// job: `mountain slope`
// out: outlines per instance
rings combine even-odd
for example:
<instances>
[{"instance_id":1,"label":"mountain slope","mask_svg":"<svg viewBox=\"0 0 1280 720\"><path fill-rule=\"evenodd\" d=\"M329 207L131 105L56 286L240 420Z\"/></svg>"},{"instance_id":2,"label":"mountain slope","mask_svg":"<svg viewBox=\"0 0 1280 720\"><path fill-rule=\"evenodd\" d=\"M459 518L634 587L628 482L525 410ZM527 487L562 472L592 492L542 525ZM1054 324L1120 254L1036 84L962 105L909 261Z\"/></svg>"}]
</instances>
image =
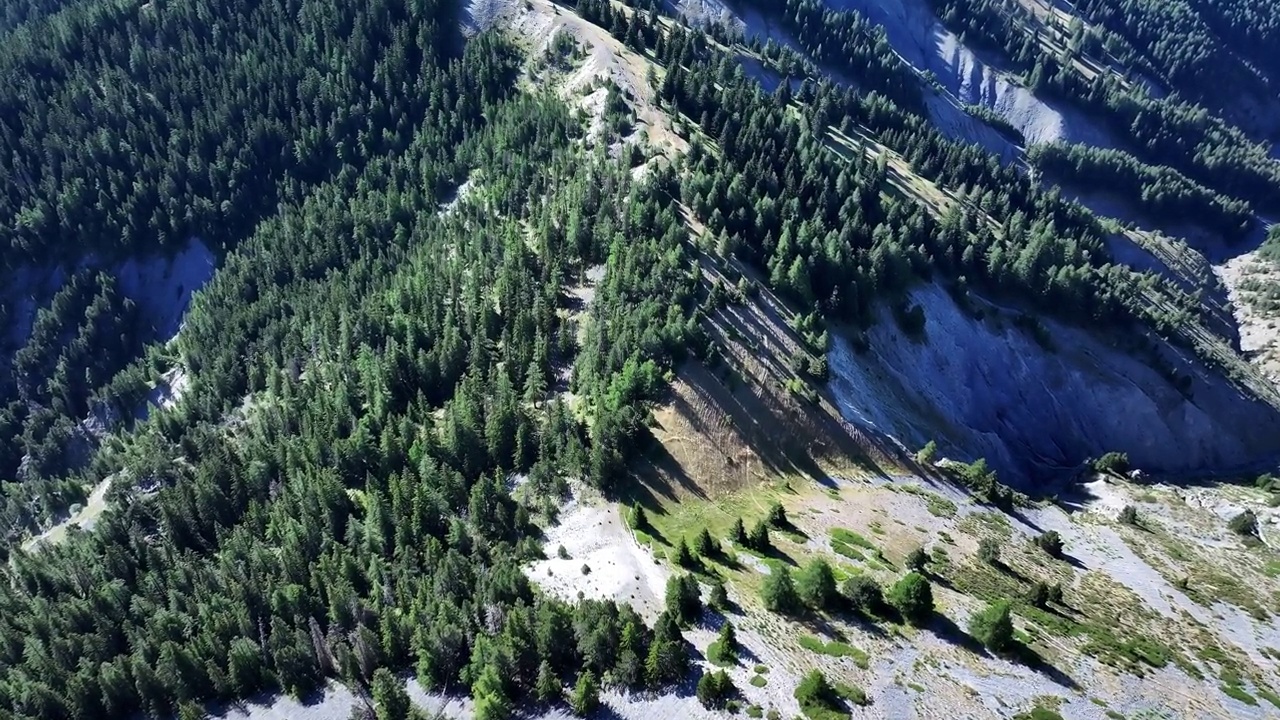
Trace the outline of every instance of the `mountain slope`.
<instances>
[{"instance_id":1,"label":"mountain slope","mask_svg":"<svg viewBox=\"0 0 1280 720\"><path fill-rule=\"evenodd\" d=\"M19 277L52 256L76 266L78 242L121 264L52 289L7 374L6 465L82 453L78 467L2 486L15 521L0 589L0 713L20 717L271 717L294 712L408 718L412 705L490 718L587 714L597 702L619 717L972 715L1265 717L1277 707L1275 479L1230 485L1215 475L1276 466L1277 391L1232 348L1225 316L1200 289L1211 264L1088 211L1023 162L1024 145L1065 139L1129 152L1104 157L1103 168L1139 160L1168 182L1254 217L1280 194L1265 147L1223 119L1141 89L1139 57L1082 30L1078 56L1054 65L1064 34L1024 35L1039 6L973 17L902 3L830 8L808 0L744 7L700 5L705 32L659 4L387 0L358 6L273 0L264 4L90 4L28 22L0 60L25 73L6 97L14 174L41 178L10 189L5 271ZM123 301L151 250L181 247L189 236L216 238L226 253L188 307L141 309L181 324L176 339L137 331L140 310ZM80 447L61 429L105 393L164 401L97 447ZM35 89L82 102L113 124L95 139L72 132L85 118L50 115ZM1144 189L1114 184L1121 203Z\"/></svg>"}]
</instances>

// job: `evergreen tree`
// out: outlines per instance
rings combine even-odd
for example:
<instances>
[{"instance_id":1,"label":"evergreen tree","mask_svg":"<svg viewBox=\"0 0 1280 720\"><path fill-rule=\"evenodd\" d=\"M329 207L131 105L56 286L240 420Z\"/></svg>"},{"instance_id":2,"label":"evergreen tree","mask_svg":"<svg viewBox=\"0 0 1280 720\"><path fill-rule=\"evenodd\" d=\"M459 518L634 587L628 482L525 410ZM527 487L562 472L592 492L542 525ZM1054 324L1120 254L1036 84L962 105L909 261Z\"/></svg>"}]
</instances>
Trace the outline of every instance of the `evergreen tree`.
<instances>
[{"instance_id":1,"label":"evergreen tree","mask_svg":"<svg viewBox=\"0 0 1280 720\"><path fill-rule=\"evenodd\" d=\"M761 597L765 608L769 611L787 615L793 615L799 612L802 607L802 602L795 588L789 569L784 565L777 565L765 579L761 591Z\"/></svg>"},{"instance_id":2,"label":"evergreen tree","mask_svg":"<svg viewBox=\"0 0 1280 720\"><path fill-rule=\"evenodd\" d=\"M852 574L842 583L841 592L851 606L866 615L873 615L879 612L884 603L882 590L875 580L863 574Z\"/></svg>"},{"instance_id":3,"label":"evergreen tree","mask_svg":"<svg viewBox=\"0 0 1280 720\"><path fill-rule=\"evenodd\" d=\"M712 538L708 530L704 527L700 532L695 541L694 551L699 557L706 558L713 558L718 554L719 550L718 546Z\"/></svg>"},{"instance_id":4,"label":"evergreen tree","mask_svg":"<svg viewBox=\"0 0 1280 720\"><path fill-rule=\"evenodd\" d=\"M909 552L904 560L904 565L907 569L919 572L923 572L928 562L928 555L922 547L918 547Z\"/></svg>"},{"instance_id":5,"label":"evergreen tree","mask_svg":"<svg viewBox=\"0 0 1280 720\"><path fill-rule=\"evenodd\" d=\"M835 610L841 602L833 570L828 562L821 558L814 558L801 570L796 583L798 594L802 601L810 607L819 610Z\"/></svg>"},{"instance_id":6,"label":"evergreen tree","mask_svg":"<svg viewBox=\"0 0 1280 720\"><path fill-rule=\"evenodd\" d=\"M887 599L902 615L909 622L916 625L921 625L931 617L934 609L931 585L924 576L916 572L910 572L897 581L889 591Z\"/></svg>"},{"instance_id":7,"label":"evergreen tree","mask_svg":"<svg viewBox=\"0 0 1280 720\"><path fill-rule=\"evenodd\" d=\"M410 716L411 702L402 682L385 668L380 668L373 674L372 689L372 696L377 720L401 720Z\"/></svg>"},{"instance_id":8,"label":"evergreen tree","mask_svg":"<svg viewBox=\"0 0 1280 720\"><path fill-rule=\"evenodd\" d=\"M992 652L1001 652L1009 648L1014 641L1014 630L1010 610L1010 603L1006 600L999 600L991 604L971 618L969 628L970 634Z\"/></svg>"},{"instance_id":9,"label":"evergreen tree","mask_svg":"<svg viewBox=\"0 0 1280 720\"><path fill-rule=\"evenodd\" d=\"M753 526L746 546L758 552L767 553L772 549L772 545L769 535L769 524L764 520L760 520Z\"/></svg>"},{"instance_id":10,"label":"evergreen tree","mask_svg":"<svg viewBox=\"0 0 1280 720\"><path fill-rule=\"evenodd\" d=\"M590 670L585 670L580 674L570 699L570 707L577 716L584 717L594 711L599 704L599 697L600 687L595 677Z\"/></svg>"},{"instance_id":11,"label":"evergreen tree","mask_svg":"<svg viewBox=\"0 0 1280 720\"><path fill-rule=\"evenodd\" d=\"M540 662L533 695L540 701L546 703L560 699L562 692L562 686L551 665L546 659Z\"/></svg>"}]
</instances>

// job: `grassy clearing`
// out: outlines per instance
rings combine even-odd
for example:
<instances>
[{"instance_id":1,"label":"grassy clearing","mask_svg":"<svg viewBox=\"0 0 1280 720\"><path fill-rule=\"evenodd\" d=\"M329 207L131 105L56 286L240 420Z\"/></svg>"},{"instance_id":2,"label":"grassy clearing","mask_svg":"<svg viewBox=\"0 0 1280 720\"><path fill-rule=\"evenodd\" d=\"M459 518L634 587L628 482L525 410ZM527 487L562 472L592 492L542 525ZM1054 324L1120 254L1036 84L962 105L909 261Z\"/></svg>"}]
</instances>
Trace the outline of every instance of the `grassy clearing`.
<instances>
[{"instance_id":1,"label":"grassy clearing","mask_svg":"<svg viewBox=\"0 0 1280 720\"><path fill-rule=\"evenodd\" d=\"M799 638L799 644L805 649L815 653L835 657L849 657L861 668L865 669L869 668L868 655L860 649L843 642L837 641L825 642L816 636L806 635Z\"/></svg>"},{"instance_id":2,"label":"grassy clearing","mask_svg":"<svg viewBox=\"0 0 1280 720\"><path fill-rule=\"evenodd\" d=\"M837 695L854 705L860 706L864 706L868 705L870 701L864 690L857 686L851 684L838 682L834 684L834 688Z\"/></svg>"},{"instance_id":3,"label":"grassy clearing","mask_svg":"<svg viewBox=\"0 0 1280 720\"><path fill-rule=\"evenodd\" d=\"M1014 601L1015 613L1028 621L1024 643L1035 643L1044 635L1080 641L1080 651L1116 669L1142 676L1147 668L1162 668L1174 661L1180 667L1194 669L1193 665L1167 645L1134 626L1135 621L1144 617L1134 604L1136 599L1123 594L1119 588L1103 587L1098 582L1082 583L1081 597L1072 603L1084 612L1068 614L1036 607L1026 602L1030 585L1027 580L1000 569L979 563L960 566L941 566L956 589L970 596L989 602L1006 598Z\"/></svg>"},{"instance_id":4,"label":"grassy clearing","mask_svg":"<svg viewBox=\"0 0 1280 720\"><path fill-rule=\"evenodd\" d=\"M835 528L830 531L830 543L832 550L838 554L853 560L865 563L874 568L892 569L893 565L887 560L878 546L857 532L842 528Z\"/></svg>"},{"instance_id":5,"label":"grassy clearing","mask_svg":"<svg viewBox=\"0 0 1280 720\"><path fill-rule=\"evenodd\" d=\"M1063 716L1055 710L1047 708L1041 706L1037 706L1028 712L1018 714L1014 716L1014 720L1064 720Z\"/></svg>"},{"instance_id":6,"label":"grassy clearing","mask_svg":"<svg viewBox=\"0 0 1280 720\"><path fill-rule=\"evenodd\" d=\"M1181 589L1192 601L1208 608L1220 601L1242 609L1261 622L1269 619L1270 615L1256 589L1239 572L1226 572L1223 567L1240 568L1243 564L1224 564L1221 558L1207 559L1161 527L1153 527L1139 536L1134 533L1124 533L1126 542L1134 552L1168 581ZM1262 571L1269 575L1271 571L1265 564ZM1275 572L1280 572L1280 563L1276 564ZM1158 549L1153 549L1151 539Z\"/></svg>"},{"instance_id":7,"label":"grassy clearing","mask_svg":"<svg viewBox=\"0 0 1280 720\"><path fill-rule=\"evenodd\" d=\"M936 493L914 485L905 484L900 487L904 492L926 498L928 512L936 517L947 518L954 518L958 511L957 505L952 501Z\"/></svg>"},{"instance_id":8,"label":"grassy clearing","mask_svg":"<svg viewBox=\"0 0 1280 720\"><path fill-rule=\"evenodd\" d=\"M842 528L835 528L831 530L831 537L833 544L838 542L844 544L874 551L878 550L877 546L872 542L856 532Z\"/></svg>"},{"instance_id":9,"label":"grassy clearing","mask_svg":"<svg viewBox=\"0 0 1280 720\"><path fill-rule=\"evenodd\" d=\"M1257 699L1242 688L1237 685L1223 685L1219 688L1224 694L1248 705L1255 706L1258 704Z\"/></svg>"},{"instance_id":10,"label":"grassy clearing","mask_svg":"<svg viewBox=\"0 0 1280 720\"><path fill-rule=\"evenodd\" d=\"M1257 695L1268 702L1275 707L1280 708L1280 695L1264 687L1258 687L1256 690Z\"/></svg>"}]
</instances>

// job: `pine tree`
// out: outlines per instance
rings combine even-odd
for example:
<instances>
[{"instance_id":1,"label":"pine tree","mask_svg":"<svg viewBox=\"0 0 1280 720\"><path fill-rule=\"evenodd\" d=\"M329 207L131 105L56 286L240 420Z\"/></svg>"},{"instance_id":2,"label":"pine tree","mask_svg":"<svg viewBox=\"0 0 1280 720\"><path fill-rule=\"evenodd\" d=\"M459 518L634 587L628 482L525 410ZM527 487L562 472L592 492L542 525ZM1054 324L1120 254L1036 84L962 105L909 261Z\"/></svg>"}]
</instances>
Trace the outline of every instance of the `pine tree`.
<instances>
[{"instance_id":1,"label":"pine tree","mask_svg":"<svg viewBox=\"0 0 1280 720\"><path fill-rule=\"evenodd\" d=\"M729 607L729 601L725 584L718 578L712 579L707 604L711 607L717 610L724 611Z\"/></svg>"},{"instance_id":2,"label":"pine tree","mask_svg":"<svg viewBox=\"0 0 1280 720\"><path fill-rule=\"evenodd\" d=\"M769 526L765 520L760 520L752 528L747 547L761 553L767 553L773 548L769 536Z\"/></svg>"},{"instance_id":3,"label":"pine tree","mask_svg":"<svg viewBox=\"0 0 1280 720\"><path fill-rule=\"evenodd\" d=\"M762 601L766 609L772 612L789 615L797 613L801 607L801 602L793 583L789 569L784 565L777 565L765 579L761 592Z\"/></svg>"},{"instance_id":4,"label":"pine tree","mask_svg":"<svg viewBox=\"0 0 1280 720\"><path fill-rule=\"evenodd\" d=\"M696 695L702 705L708 709L725 707L729 699L736 691L731 679L724 670L711 673L706 673L700 678L696 688Z\"/></svg>"},{"instance_id":5,"label":"pine tree","mask_svg":"<svg viewBox=\"0 0 1280 720\"><path fill-rule=\"evenodd\" d=\"M675 619L680 626L687 626L697 621L702 612L702 606L699 587L695 578L690 573L677 576L673 576L668 579L665 596L665 609L668 614Z\"/></svg>"},{"instance_id":6,"label":"pine tree","mask_svg":"<svg viewBox=\"0 0 1280 720\"><path fill-rule=\"evenodd\" d=\"M584 717L594 711L599 704L599 697L600 687L593 673L589 670L584 670L579 676L570 700L570 707L577 716Z\"/></svg>"},{"instance_id":7,"label":"pine tree","mask_svg":"<svg viewBox=\"0 0 1280 720\"><path fill-rule=\"evenodd\" d=\"M904 561L904 565L907 569L917 571L924 571L929 559L927 554L922 547L918 547L909 552Z\"/></svg>"},{"instance_id":8,"label":"pine tree","mask_svg":"<svg viewBox=\"0 0 1280 720\"><path fill-rule=\"evenodd\" d=\"M648 527L648 518L644 508L637 500L632 506L629 517L629 521L630 527L636 530L646 530Z\"/></svg>"},{"instance_id":9,"label":"pine tree","mask_svg":"<svg viewBox=\"0 0 1280 720\"><path fill-rule=\"evenodd\" d=\"M412 705L402 682L388 670L380 667L373 675L372 690L372 696L377 720L401 720L408 717Z\"/></svg>"},{"instance_id":10,"label":"pine tree","mask_svg":"<svg viewBox=\"0 0 1280 720\"><path fill-rule=\"evenodd\" d=\"M1000 652L1009 648L1013 642L1014 632L1010 610L1010 603L1006 600L1000 600L991 604L986 608L972 617L969 626L970 634L992 652Z\"/></svg>"},{"instance_id":11,"label":"pine tree","mask_svg":"<svg viewBox=\"0 0 1280 720\"><path fill-rule=\"evenodd\" d=\"M790 527L790 522L782 505L775 502L769 508L766 515L766 520L768 524L776 528L782 529L786 529Z\"/></svg>"},{"instance_id":12,"label":"pine tree","mask_svg":"<svg viewBox=\"0 0 1280 720\"><path fill-rule=\"evenodd\" d=\"M739 648L735 630L731 621L725 620L721 627L716 640L708 647L708 659L714 663L724 665L733 664L737 660Z\"/></svg>"},{"instance_id":13,"label":"pine tree","mask_svg":"<svg viewBox=\"0 0 1280 720\"><path fill-rule=\"evenodd\" d=\"M708 530L704 527L700 532L695 541L694 550L699 557L706 558L710 558L715 557L718 553L719 549Z\"/></svg>"},{"instance_id":14,"label":"pine tree","mask_svg":"<svg viewBox=\"0 0 1280 720\"><path fill-rule=\"evenodd\" d=\"M535 697L540 701L546 703L560 699L562 691L561 684L549 662L544 660L540 663L534 690Z\"/></svg>"},{"instance_id":15,"label":"pine tree","mask_svg":"<svg viewBox=\"0 0 1280 720\"><path fill-rule=\"evenodd\" d=\"M731 527L730 536L731 542L742 547L750 547L748 537L741 517L735 519L734 525Z\"/></svg>"},{"instance_id":16,"label":"pine tree","mask_svg":"<svg viewBox=\"0 0 1280 720\"><path fill-rule=\"evenodd\" d=\"M888 594L888 600L902 615L909 622L916 625L921 625L931 617L934 607L931 585L924 576L916 572L910 572L898 581L890 590Z\"/></svg>"},{"instance_id":17,"label":"pine tree","mask_svg":"<svg viewBox=\"0 0 1280 720\"><path fill-rule=\"evenodd\" d=\"M692 568L696 566L695 559L685 541L682 537L677 543L675 550L675 560L676 564L683 568Z\"/></svg>"},{"instance_id":18,"label":"pine tree","mask_svg":"<svg viewBox=\"0 0 1280 720\"><path fill-rule=\"evenodd\" d=\"M799 596L806 605L818 610L832 610L838 607L840 599L833 570L828 562L821 558L813 558L802 570L796 583Z\"/></svg>"}]
</instances>

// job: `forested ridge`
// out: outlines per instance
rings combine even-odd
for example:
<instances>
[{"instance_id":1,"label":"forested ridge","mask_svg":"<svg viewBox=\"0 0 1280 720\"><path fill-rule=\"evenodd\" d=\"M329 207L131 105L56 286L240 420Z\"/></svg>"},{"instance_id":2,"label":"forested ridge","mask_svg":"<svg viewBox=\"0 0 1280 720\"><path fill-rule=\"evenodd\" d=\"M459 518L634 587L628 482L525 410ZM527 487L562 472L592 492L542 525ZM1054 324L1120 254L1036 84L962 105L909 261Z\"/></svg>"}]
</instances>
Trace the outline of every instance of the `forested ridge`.
<instances>
[{"instance_id":1,"label":"forested ridge","mask_svg":"<svg viewBox=\"0 0 1280 720\"><path fill-rule=\"evenodd\" d=\"M724 298L703 282L698 253L743 259L797 309L804 337L821 356L831 326L866 327L887 304L917 333L925 319L905 305L912 284L938 278L962 300L975 291L1083 325L1171 334L1193 310L1168 284L1112 262L1097 218L979 148L946 139L924 116L913 73L886 49L883 33L856 15L797 0L782 6L811 54L851 77L854 87L810 78L770 93L702 32L660 22L656 6L625 11L596 0L582 0L575 10L666 68L652 77L657 100L690 131L688 156L654 160L638 181L639 144L607 152L632 126L623 92L609 88L601 140L587 143L585 121L553 93L519 83L520 50L498 32L462 39L449 1L155 3L32 5L0 51L0 65L14 80L0 89L1 172L14 179L0 199L6 268L85 250L107 256L173 246L194 235L216 242L225 254L216 277L197 297L173 346L143 350L133 308L107 273L77 273L39 314L2 384L0 466L9 534L15 542L107 477L113 504L93 529L31 553L10 545L0 590L0 716L52 718L199 715L203 703L279 691L304 696L332 677L368 691L382 712L404 701L391 673L410 672L428 689L470 693L485 720L561 698L566 684L663 689L686 678L685 614L663 612L652 625L613 601L566 603L536 592L520 566L540 556L538 523L553 518L576 478L612 495L626 487L629 463L649 446L648 409L686 357L715 360L703 320ZM89 458L67 456L80 419L108 407L125 414L167 365L182 366L192 380L182 404L117 431ZM890 187L889 153L956 199L940 213ZM1190 172L1167 180L1183 200L1238 224L1242 202L1194 183ZM1118 157L1066 157L1144 185L1156 171ZM802 72L809 65L792 51L761 47L770 69ZM595 293L584 311L569 296L588 284ZM1142 295L1153 287L1172 300L1157 310ZM464 200L441 207L464 180L473 190ZM691 243L686 211L709 231ZM1201 171L1213 164L1188 149ZM509 485L528 478L518 499Z\"/></svg>"},{"instance_id":2,"label":"forested ridge","mask_svg":"<svg viewBox=\"0 0 1280 720\"><path fill-rule=\"evenodd\" d=\"M1255 210L1268 210L1280 206L1280 163L1270 156L1267 148L1209 110L1195 88L1209 88L1233 101L1249 85L1229 72L1237 63L1219 63L1195 49L1209 40L1181 32L1178 26L1140 25L1158 39L1155 56L1137 55L1124 35L1075 23L1062 53L1049 53L1038 38L1049 31L1030 12L1012 0L929 0L942 22L962 37L1004 55L1032 89L1062 97L1094 115L1125 142L1124 149L1146 164L1166 166L1221 195L1250 203ZM1144 17L1148 13L1186 5L1180 2L1127 3L1108 11L1118 17ZM1163 67L1176 76L1164 80L1172 94L1160 99L1143 90L1141 78ZM1107 69L1087 80L1072 64L1081 57L1091 57ZM1076 173L1079 163L1061 165L1067 181L1089 183L1089 173ZM1141 190L1126 182L1120 194L1142 204ZM1149 179L1163 185L1178 185L1166 175ZM1230 45L1216 40L1210 43L1217 54ZM1262 89L1267 96L1274 97L1274 90ZM1112 4L1094 3L1095 10ZM1161 195L1177 191L1169 186Z\"/></svg>"},{"instance_id":3,"label":"forested ridge","mask_svg":"<svg viewBox=\"0 0 1280 720\"><path fill-rule=\"evenodd\" d=\"M244 696L268 687L304 695L327 675L369 683L379 668L412 668L427 687L470 687L481 717L506 717L519 698L586 669L619 685L660 686L683 675L683 642L669 618L649 630L633 612L600 602L571 608L533 594L517 563L538 553L527 507L514 505L503 485L508 472L529 472L535 498L556 499L566 476L582 471L603 486L615 479L638 423L637 404L654 391L661 369L688 344L687 294L670 291L688 283L682 224L659 183L633 187L625 166L572 149L571 138L582 131L556 101L511 98L512 49L492 36L471 41L463 57L426 74L439 122L423 124L406 150L339 173L244 240L191 313L180 347L197 381L183 412L159 415L110 457L122 467L117 493L134 498L94 531L36 555L16 555L4 596L2 705L16 715L47 718L196 712L194 702ZM597 261L607 267L585 351L593 359L575 364L574 328L557 315L565 286ZM438 216L435 180L455 182L466 168L483 178L483 199ZM603 421L590 422L548 394L558 368L577 366L574 385Z\"/></svg>"}]
</instances>

